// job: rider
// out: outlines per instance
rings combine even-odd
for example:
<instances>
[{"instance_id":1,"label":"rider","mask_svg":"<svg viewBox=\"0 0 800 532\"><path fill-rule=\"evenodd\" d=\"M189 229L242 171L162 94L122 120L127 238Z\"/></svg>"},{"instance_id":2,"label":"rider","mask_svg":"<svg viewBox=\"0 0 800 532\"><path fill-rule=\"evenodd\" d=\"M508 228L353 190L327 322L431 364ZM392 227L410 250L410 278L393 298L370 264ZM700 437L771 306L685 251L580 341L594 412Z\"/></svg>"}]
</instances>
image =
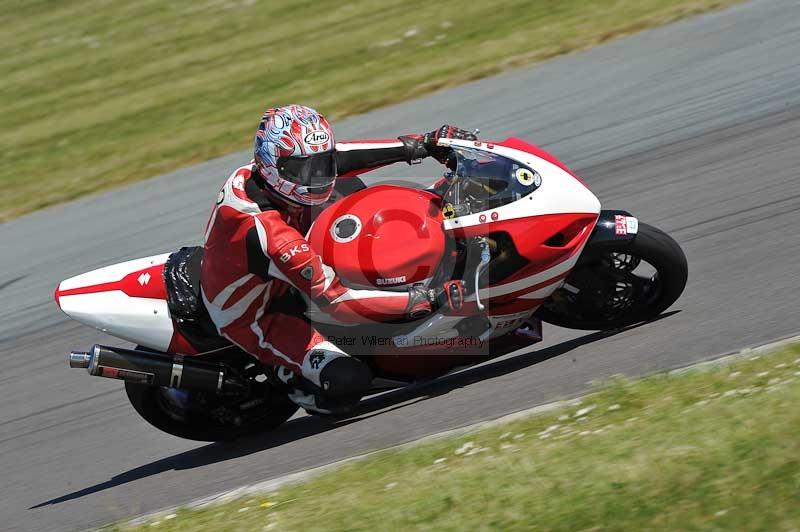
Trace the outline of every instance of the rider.
<instances>
[{"instance_id":1,"label":"rider","mask_svg":"<svg viewBox=\"0 0 800 532\"><path fill-rule=\"evenodd\" d=\"M265 111L256 134L254 160L234 171L223 186L206 228L201 275L202 297L220 334L268 365L277 366L277 375L294 390L289 396L308 411L325 412L351 407L368 391L372 377L369 367L325 339L305 318L281 310L291 285L341 323L359 323L414 318L426 315L442 305L458 307L464 294L461 281L450 281L432 291L415 285L406 292L350 289L343 285L333 270L326 265L303 237L309 226L309 210L326 202L333 192L336 176L354 175L395 162L415 163L429 154L444 162L450 149L436 145L440 138L476 139L472 133L447 125L425 135L407 135L394 139L336 143L330 125L316 110L296 104Z\"/></svg>"}]
</instances>

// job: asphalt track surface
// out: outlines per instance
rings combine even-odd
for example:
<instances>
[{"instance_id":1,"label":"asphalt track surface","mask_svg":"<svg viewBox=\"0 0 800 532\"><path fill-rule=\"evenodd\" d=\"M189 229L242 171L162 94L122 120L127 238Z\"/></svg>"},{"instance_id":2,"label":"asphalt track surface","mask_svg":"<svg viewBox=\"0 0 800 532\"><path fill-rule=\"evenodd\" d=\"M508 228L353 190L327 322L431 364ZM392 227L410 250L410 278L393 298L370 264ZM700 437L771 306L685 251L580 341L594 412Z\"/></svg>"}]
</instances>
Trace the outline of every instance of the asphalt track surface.
<instances>
[{"instance_id":1,"label":"asphalt track surface","mask_svg":"<svg viewBox=\"0 0 800 532\"><path fill-rule=\"evenodd\" d=\"M445 122L482 129L482 137L495 139L512 134L532 140L553 152L585 178L607 208L623 208L672 234L683 246L691 266L688 289L667 318L611 336L546 328L547 342L533 352L510 357L370 404L360 418L335 424L304 416L271 435L227 445L185 442L152 429L132 411L119 382L96 378L66 367L65 350L113 340L65 318L51 301L57 281L92 268L197 242L221 181L247 154L237 154L116 191L56 207L0 226L0 530L60 530L83 529L350 456L580 393L593 381L615 374L640 374L681 365L798 332L800 232L800 3L759 0L602 45L595 49L385 109L336 125L339 137L387 136L433 128ZM416 176L439 172L434 164L412 168ZM407 166L382 175L410 175Z\"/></svg>"}]
</instances>

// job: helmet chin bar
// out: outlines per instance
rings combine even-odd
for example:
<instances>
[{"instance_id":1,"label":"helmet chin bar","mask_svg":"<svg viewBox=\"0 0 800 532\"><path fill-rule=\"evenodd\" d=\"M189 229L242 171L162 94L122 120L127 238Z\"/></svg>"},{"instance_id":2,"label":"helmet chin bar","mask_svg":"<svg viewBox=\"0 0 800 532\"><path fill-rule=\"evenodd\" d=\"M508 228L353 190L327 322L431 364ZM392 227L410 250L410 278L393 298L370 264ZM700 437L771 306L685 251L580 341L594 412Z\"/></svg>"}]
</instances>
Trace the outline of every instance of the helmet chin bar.
<instances>
[{"instance_id":1,"label":"helmet chin bar","mask_svg":"<svg viewBox=\"0 0 800 532\"><path fill-rule=\"evenodd\" d=\"M304 189L310 188L300 185L292 184L291 192L285 196L290 200L304 206L316 206L324 204L331 196L333 189L333 183L329 186L327 194L317 194L316 197L300 192ZM279 190L279 194L283 194L283 190Z\"/></svg>"}]
</instances>

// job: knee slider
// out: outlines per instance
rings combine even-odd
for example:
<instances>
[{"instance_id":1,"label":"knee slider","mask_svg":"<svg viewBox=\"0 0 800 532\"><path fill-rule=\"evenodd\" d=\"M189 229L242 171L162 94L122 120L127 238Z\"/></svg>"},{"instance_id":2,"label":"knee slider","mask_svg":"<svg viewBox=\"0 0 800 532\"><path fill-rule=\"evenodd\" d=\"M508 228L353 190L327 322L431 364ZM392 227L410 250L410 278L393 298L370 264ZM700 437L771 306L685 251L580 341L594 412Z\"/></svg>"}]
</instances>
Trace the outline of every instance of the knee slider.
<instances>
[{"instance_id":1,"label":"knee slider","mask_svg":"<svg viewBox=\"0 0 800 532\"><path fill-rule=\"evenodd\" d=\"M319 375L323 394L333 397L362 396L369 390L372 379L372 373L368 366L359 360L346 356L342 356L334 359L324 366Z\"/></svg>"}]
</instances>

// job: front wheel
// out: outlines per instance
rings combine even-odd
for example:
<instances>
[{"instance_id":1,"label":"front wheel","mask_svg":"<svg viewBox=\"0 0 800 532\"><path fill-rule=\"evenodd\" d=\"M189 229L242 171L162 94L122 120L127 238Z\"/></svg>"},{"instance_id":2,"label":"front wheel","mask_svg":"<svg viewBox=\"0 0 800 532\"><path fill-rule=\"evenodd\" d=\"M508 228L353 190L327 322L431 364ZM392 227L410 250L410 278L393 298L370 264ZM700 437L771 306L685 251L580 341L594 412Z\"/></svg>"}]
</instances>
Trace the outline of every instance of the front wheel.
<instances>
[{"instance_id":1,"label":"front wheel","mask_svg":"<svg viewBox=\"0 0 800 532\"><path fill-rule=\"evenodd\" d=\"M561 287L538 309L537 314L543 321L566 328L589 330L610 330L653 319L672 305L684 290L688 275L688 268L686 258L680 246L667 233L644 223L640 223L638 233L632 241L606 242L596 246L588 244L580 259Z\"/></svg>"},{"instance_id":2,"label":"front wheel","mask_svg":"<svg viewBox=\"0 0 800 532\"><path fill-rule=\"evenodd\" d=\"M254 382L249 396L226 397L202 392L193 392L126 382L126 393L134 409L151 425L169 434L186 439L202 441L228 441L273 429L285 422L297 411L298 407L289 400L285 393L279 393L266 382Z\"/></svg>"}]
</instances>

